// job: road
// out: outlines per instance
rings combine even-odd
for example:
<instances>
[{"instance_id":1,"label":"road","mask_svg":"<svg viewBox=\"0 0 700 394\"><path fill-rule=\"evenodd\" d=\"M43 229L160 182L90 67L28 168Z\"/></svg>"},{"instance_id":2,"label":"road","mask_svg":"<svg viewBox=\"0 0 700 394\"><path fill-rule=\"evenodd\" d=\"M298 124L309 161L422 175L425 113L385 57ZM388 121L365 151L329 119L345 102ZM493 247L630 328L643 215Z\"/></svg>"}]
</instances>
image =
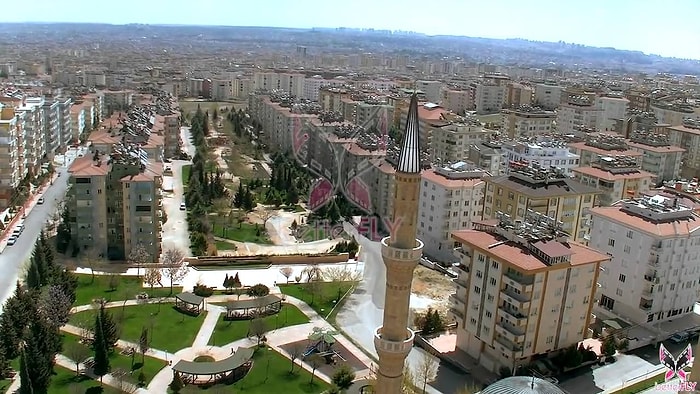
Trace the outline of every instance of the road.
<instances>
[{"instance_id":1,"label":"road","mask_svg":"<svg viewBox=\"0 0 700 394\"><path fill-rule=\"evenodd\" d=\"M6 247L0 256L0 299L4 305L4 301L14 293L15 284L19 277L23 275L32 252L34 245L47 221L55 212L59 204L64 198L68 185L69 178L66 165L55 168L60 177L56 178L53 184L46 187L42 194L45 200L43 205L35 205L25 219L25 228L15 244ZM67 165L71 164L74 154L66 159ZM3 308L0 304L0 313Z\"/></svg>"},{"instance_id":2,"label":"road","mask_svg":"<svg viewBox=\"0 0 700 394\"><path fill-rule=\"evenodd\" d=\"M346 232L353 235L362 248L359 260L364 262L364 271L363 280L355 291L348 299L336 318L337 323L343 331L366 351L376 358L377 356L373 341L374 330L382 324L385 291L386 271L381 255L381 247L379 242L373 242L358 234L355 228L346 223L345 228ZM436 380L428 385L426 392L431 394L438 393L454 393L472 381L469 375L441 363ZM408 358L407 362L414 370L420 364L424 350L414 347Z\"/></svg>"}]
</instances>

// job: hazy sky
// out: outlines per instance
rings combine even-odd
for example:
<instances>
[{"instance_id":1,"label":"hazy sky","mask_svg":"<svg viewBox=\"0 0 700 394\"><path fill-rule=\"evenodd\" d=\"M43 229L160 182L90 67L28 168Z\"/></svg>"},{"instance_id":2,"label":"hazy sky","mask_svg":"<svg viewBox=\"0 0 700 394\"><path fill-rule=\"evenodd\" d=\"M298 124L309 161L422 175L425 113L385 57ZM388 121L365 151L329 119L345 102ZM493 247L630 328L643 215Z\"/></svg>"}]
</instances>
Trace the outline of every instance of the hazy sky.
<instances>
[{"instance_id":1,"label":"hazy sky","mask_svg":"<svg viewBox=\"0 0 700 394\"><path fill-rule=\"evenodd\" d=\"M73 0L66 2L54 0L30 0L0 13L0 22L69 22L219 25L241 26L314 27L350 27L416 31L429 34L445 34L500 38L521 38L545 41L563 41L595 46L604 46L642 51L667 56L700 59L700 0L477 0L242 0L119 0L115 1Z\"/></svg>"}]
</instances>

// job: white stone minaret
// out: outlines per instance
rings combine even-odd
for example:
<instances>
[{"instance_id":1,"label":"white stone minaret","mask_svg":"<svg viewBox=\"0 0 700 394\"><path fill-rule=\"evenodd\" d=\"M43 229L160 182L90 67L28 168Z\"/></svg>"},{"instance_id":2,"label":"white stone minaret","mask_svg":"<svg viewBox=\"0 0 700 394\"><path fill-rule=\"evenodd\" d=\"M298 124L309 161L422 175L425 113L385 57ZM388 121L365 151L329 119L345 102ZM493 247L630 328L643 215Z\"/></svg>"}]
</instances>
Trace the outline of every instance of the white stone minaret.
<instances>
[{"instance_id":1,"label":"white stone minaret","mask_svg":"<svg viewBox=\"0 0 700 394\"><path fill-rule=\"evenodd\" d=\"M414 332L408 328L409 302L414 269L417 265L422 254L423 243L416 238L421 175L421 155L419 141L419 126L417 97L414 93L410 102L401 150L395 174L395 189L393 211L393 219L396 224L391 235L381 240L383 262L386 267L386 288L383 321L383 325L376 329L374 342L379 358L376 393L381 394L397 394L402 392L402 378L405 360L413 346Z\"/></svg>"}]
</instances>

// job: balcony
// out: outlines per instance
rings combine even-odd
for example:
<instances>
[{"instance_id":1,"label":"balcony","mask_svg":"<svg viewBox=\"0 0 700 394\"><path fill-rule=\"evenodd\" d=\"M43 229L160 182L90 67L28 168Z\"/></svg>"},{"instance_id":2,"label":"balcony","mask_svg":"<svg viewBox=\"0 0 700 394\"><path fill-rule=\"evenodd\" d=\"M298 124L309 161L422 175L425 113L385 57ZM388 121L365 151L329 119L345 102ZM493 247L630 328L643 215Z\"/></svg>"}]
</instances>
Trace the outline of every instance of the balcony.
<instances>
[{"instance_id":1,"label":"balcony","mask_svg":"<svg viewBox=\"0 0 700 394\"><path fill-rule=\"evenodd\" d=\"M648 264L650 267L655 268L659 267L659 255L654 252L652 252L649 257Z\"/></svg>"},{"instance_id":2,"label":"balcony","mask_svg":"<svg viewBox=\"0 0 700 394\"><path fill-rule=\"evenodd\" d=\"M460 299L456 293L452 294L448 297L449 307L452 308L460 310L464 310L465 308L465 304L463 299Z\"/></svg>"},{"instance_id":3,"label":"balcony","mask_svg":"<svg viewBox=\"0 0 700 394\"><path fill-rule=\"evenodd\" d=\"M464 318L464 310L462 309L456 308L452 306L450 306L448 310L448 313L452 314L456 320L463 320Z\"/></svg>"},{"instance_id":4,"label":"balcony","mask_svg":"<svg viewBox=\"0 0 700 394\"><path fill-rule=\"evenodd\" d=\"M642 295L643 295L647 297L653 297L653 286L649 287L645 287L642 291Z\"/></svg>"},{"instance_id":5,"label":"balcony","mask_svg":"<svg viewBox=\"0 0 700 394\"><path fill-rule=\"evenodd\" d=\"M504 351L512 352L512 358L518 358L522 357L523 346L512 342L500 335L496 335L494 339L495 343L493 344L495 348L502 347Z\"/></svg>"},{"instance_id":6,"label":"balcony","mask_svg":"<svg viewBox=\"0 0 700 394\"><path fill-rule=\"evenodd\" d=\"M650 250L657 252L661 250L661 246L662 247L660 242L656 242L658 243L653 243L650 248L652 249Z\"/></svg>"},{"instance_id":7,"label":"balcony","mask_svg":"<svg viewBox=\"0 0 700 394\"><path fill-rule=\"evenodd\" d=\"M470 271L469 267L466 265L462 264L458 264L453 267L459 272L457 273L467 273L467 275Z\"/></svg>"},{"instance_id":8,"label":"balcony","mask_svg":"<svg viewBox=\"0 0 700 394\"><path fill-rule=\"evenodd\" d=\"M469 285L468 281L462 278L458 277L459 278L454 279L454 283L458 286L463 288L467 288Z\"/></svg>"},{"instance_id":9,"label":"balcony","mask_svg":"<svg viewBox=\"0 0 700 394\"><path fill-rule=\"evenodd\" d=\"M510 324L516 327L522 327L526 326L527 322L527 317L518 311L508 308L503 307L499 307L497 314Z\"/></svg>"},{"instance_id":10,"label":"balcony","mask_svg":"<svg viewBox=\"0 0 700 394\"><path fill-rule=\"evenodd\" d=\"M518 294L510 289L505 289L500 292L501 300L508 302L516 308L520 310L529 310L530 305L530 301L528 297L522 294Z\"/></svg>"},{"instance_id":11,"label":"balcony","mask_svg":"<svg viewBox=\"0 0 700 394\"><path fill-rule=\"evenodd\" d=\"M457 258L461 260L467 258L471 259L471 255L470 251L466 250L463 247L453 248L453 255Z\"/></svg>"},{"instance_id":12,"label":"balcony","mask_svg":"<svg viewBox=\"0 0 700 394\"><path fill-rule=\"evenodd\" d=\"M652 272L654 273L648 273L644 275L644 280L653 284L659 284L660 280L656 272Z\"/></svg>"},{"instance_id":13,"label":"balcony","mask_svg":"<svg viewBox=\"0 0 700 394\"><path fill-rule=\"evenodd\" d=\"M518 290L522 293L529 293L533 291L534 276L524 276L517 274L513 271L506 271L504 274L505 277L504 282L509 285L509 286Z\"/></svg>"}]
</instances>

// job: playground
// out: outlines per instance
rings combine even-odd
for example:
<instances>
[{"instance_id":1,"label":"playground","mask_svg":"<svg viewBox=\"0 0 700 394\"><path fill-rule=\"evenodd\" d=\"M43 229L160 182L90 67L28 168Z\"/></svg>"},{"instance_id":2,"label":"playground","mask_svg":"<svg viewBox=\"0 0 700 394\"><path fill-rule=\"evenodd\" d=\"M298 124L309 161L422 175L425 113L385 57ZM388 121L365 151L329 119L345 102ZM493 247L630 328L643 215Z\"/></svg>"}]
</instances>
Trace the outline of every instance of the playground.
<instances>
[{"instance_id":1,"label":"playground","mask_svg":"<svg viewBox=\"0 0 700 394\"><path fill-rule=\"evenodd\" d=\"M318 357L322 360L318 366L317 370L331 377L337 365L343 364L347 365L356 371L366 370L367 366L339 342L335 338L336 332L315 327L306 340L298 341L290 343L280 346L284 351L291 352L295 349L301 348L303 351L299 358L301 362L310 365L310 360L314 357Z\"/></svg>"}]
</instances>

